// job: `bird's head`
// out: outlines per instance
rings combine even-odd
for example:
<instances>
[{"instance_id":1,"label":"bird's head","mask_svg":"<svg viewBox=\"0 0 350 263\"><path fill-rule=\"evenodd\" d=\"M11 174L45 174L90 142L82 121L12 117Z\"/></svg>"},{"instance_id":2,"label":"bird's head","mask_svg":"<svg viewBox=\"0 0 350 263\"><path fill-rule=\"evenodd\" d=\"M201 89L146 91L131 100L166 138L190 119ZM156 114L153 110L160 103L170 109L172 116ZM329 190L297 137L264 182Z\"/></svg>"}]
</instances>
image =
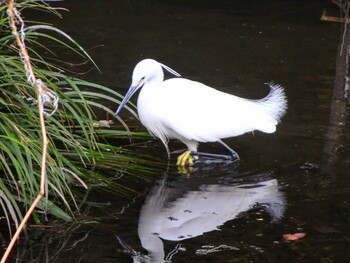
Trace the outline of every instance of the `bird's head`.
<instances>
[{"instance_id":1,"label":"bird's head","mask_svg":"<svg viewBox=\"0 0 350 263\"><path fill-rule=\"evenodd\" d=\"M164 74L162 68L175 75L179 77L180 75L175 71L163 64L156 61L152 59L144 59L137 64L134 69L132 77L132 83L127 93L122 101L119 106L114 116L117 116L121 110L136 91L143 87L146 83L151 81L156 82L162 82L164 78Z\"/></svg>"},{"instance_id":2,"label":"bird's head","mask_svg":"<svg viewBox=\"0 0 350 263\"><path fill-rule=\"evenodd\" d=\"M130 86L137 86L141 88L144 84L145 83L152 80L153 81L157 81L161 82L164 78L164 74L160 63L152 59L146 59L141 61L135 66L132 77L132 85Z\"/></svg>"}]
</instances>

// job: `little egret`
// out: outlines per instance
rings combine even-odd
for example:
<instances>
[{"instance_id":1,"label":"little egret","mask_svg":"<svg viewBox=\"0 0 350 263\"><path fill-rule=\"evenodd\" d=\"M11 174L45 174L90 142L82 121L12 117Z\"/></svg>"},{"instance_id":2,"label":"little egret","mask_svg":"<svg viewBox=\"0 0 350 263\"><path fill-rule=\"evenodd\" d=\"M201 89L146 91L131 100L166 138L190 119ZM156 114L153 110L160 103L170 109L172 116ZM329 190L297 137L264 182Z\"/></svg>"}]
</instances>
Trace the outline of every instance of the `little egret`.
<instances>
[{"instance_id":1,"label":"little egret","mask_svg":"<svg viewBox=\"0 0 350 263\"><path fill-rule=\"evenodd\" d=\"M177 139L182 141L189 149L178 157L177 164L181 166L192 165L194 159L203 156L235 160L239 160L239 155L220 139L241 135L256 130L266 133L274 133L281 118L285 113L287 108L287 100L283 88L279 85L269 83L270 93L264 98L257 100L246 99L222 92L198 82L182 78L178 73L167 66L152 59L146 59L139 62L134 69L132 77L132 84L114 115L118 115L122 108L136 91L141 89L137 102L137 108L140 120L150 133L159 138L165 146L169 157L170 154L168 144L169 139ZM197 152L198 142L218 142L230 151L230 156L202 153ZM163 68L178 77L170 79L164 81Z\"/></svg>"}]
</instances>

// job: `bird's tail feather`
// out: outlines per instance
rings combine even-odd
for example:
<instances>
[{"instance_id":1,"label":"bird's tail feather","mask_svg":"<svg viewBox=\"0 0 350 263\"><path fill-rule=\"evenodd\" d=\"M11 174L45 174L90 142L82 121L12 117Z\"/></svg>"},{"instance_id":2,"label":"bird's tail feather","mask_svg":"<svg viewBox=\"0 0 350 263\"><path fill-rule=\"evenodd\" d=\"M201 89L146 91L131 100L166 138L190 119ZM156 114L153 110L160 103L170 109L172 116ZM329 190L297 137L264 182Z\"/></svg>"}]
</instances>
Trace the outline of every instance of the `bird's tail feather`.
<instances>
[{"instance_id":1,"label":"bird's tail feather","mask_svg":"<svg viewBox=\"0 0 350 263\"><path fill-rule=\"evenodd\" d=\"M265 83L270 87L270 91L268 95L264 98L256 101L270 116L278 122L279 122L286 112L287 108L287 100L284 89L281 85L270 82L271 83Z\"/></svg>"}]
</instances>

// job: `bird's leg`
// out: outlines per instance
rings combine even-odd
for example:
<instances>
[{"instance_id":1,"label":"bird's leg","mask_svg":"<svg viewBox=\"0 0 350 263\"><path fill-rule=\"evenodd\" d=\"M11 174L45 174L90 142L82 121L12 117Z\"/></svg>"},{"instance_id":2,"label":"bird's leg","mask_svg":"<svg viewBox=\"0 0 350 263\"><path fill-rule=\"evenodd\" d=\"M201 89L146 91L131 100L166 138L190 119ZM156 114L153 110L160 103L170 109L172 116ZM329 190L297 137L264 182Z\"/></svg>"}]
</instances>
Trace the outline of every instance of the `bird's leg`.
<instances>
[{"instance_id":1,"label":"bird's leg","mask_svg":"<svg viewBox=\"0 0 350 263\"><path fill-rule=\"evenodd\" d=\"M220 139L218 142L227 149L230 153L230 155L214 154L187 150L178 157L177 161L177 165L180 166L187 166L185 165L191 166L193 165L195 160L196 160L200 157L205 157L209 158L220 159L226 161L239 161L240 159L239 155L232 149L222 141Z\"/></svg>"},{"instance_id":2,"label":"bird's leg","mask_svg":"<svg viewBox=\"0 0 350 263\"><path fill-rule=\"evenodd\" d=\"M199 152L192 152L192 153L194 156L210 158L216 159L220 159L226 161L232 161L234 158L230 155L215 154L211 153Z\"/></svg>"},{"instance_id":3,"label":"bird's leg","mask_svg":"<svg viewBox=\"0 0 350 263\"><path fill-rule=\"evenodd\" d=\"M231 153L232 159L233 160L237 159L235 160L239 161L240 159L240 158L236 151L235 151L232 149L226 144L221 140L217 141L223 146Z\"/></svg>"},{"instance_id":4,"label":"bird's leg","mask_svg":"<svg viewBox=\"0 0 350 263\"><path fill-rule=\"evenodd\" d=\"M193 156L204 157L217 159L221 159L227 161L239 161L240 159L239 155L232 149L222 141L221 140L217 141L228 150L231 154L232 155L225 155L208 153L200 152L192 152Z\"/></svg>"}]
</instances>

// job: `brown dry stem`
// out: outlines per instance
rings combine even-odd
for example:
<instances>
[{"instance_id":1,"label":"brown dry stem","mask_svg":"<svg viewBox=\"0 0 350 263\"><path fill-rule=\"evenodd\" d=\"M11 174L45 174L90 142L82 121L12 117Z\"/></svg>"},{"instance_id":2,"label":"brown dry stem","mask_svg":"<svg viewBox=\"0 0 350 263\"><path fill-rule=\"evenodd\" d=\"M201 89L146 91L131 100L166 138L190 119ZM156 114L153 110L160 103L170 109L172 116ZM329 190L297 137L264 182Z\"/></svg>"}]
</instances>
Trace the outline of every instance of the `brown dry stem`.
<instances>
[{"instance_id":1,"label":"brown dry stem","mask_svg":"<svg viewBox=\"0 0 350 263\"><path fill-rule=\"evenodd\" d=\"M48 139L47 139L45 122L44 113L44 106L40 98L41 94L39 93L43 91L41 91L33 70L27 50L25 46L24 39L21 39L16 25L16 12L18 12L16 9L14 0L9 0L7 3L8 7L8 11L9 21L12 31L12 33L15 37L17 45L19 49L20 56L22 57L24 66L28 74L28 81L35 89L36 94L38 99L38 103L40 119L40 123L42 136L42 144L43 142L42 151L41 172L41 176L40 191L36 198L27 212L13 237L2 258L0 263L5 263L13 247L18 239L20 234L27 223L29 218L36 207L45 193L46 169L46 161L48 149Z\"/></svg>"}]
</instances>

